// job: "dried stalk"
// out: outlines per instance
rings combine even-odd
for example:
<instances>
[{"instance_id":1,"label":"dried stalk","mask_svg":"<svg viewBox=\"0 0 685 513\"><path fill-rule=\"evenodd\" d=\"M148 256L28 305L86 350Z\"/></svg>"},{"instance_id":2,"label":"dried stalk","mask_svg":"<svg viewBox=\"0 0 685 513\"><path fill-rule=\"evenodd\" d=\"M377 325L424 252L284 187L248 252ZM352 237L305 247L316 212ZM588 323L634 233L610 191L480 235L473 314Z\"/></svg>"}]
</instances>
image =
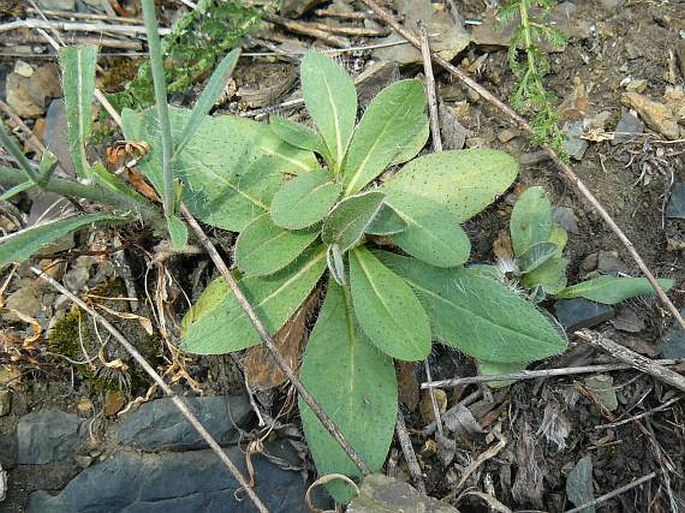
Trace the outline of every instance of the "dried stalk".
<instances>
[{"instance_id":1,"label":"dried stalk","mask_svg":"<svg viewBox=\"0 0 685 513\"><path fill-rule=\"evenodd\" d=\"M421 40L421 52L422 56L429 110L430 126L433 152L439 152L443 150L440 131L440 127L435 82L432 65L429 41L424 25L420 24L419 29Z\"/></svg>"},{"instance_id":2,"label":"dried stalk","mask_svg":"<svg viewBox=\"0 0 685 513\"><path fill-rule=\"evenodd\" d=\"M396 426L396 434L400 444L413 484L421 493L425 494L426 492L422 471L417 459L414 449L407 431L403 415L401 411L398 411L398 414Z\"/></svg>"},{"instance_id":3,"label":"dried stalk","mask_svg":"<svg viewBox=\"0 0 685 513\"><path fill-rule=\"evenodd\" d=\"M477 376L429 382L425 382L421 384L421 389L432 388L454 388L461 385L484 383L496 381L517 381L533 379L583 374L607 372L623 370L634 368L631 364L604 364L537 370L526 370L519 372L504 374L485 376ZM676 365L685 361L685 359L681 359L675 360L672 359L668 360L656 360L655 363L661 366L667 366Z\"/></svg>"},{"instance_id":4,"label":"dried stalk","mask_svg":"<svg viewBox=\"0 0 685 513\"><path fill-rule=\"evenodd\" d=\"M146 30L144 26L99 23L54 21L45 19L26 19L0 24L0 33L6 32L19 29L38 29L57 30L65 32L93 32L100 33L107 32L120 34L130 36L141 36L145 34ZM166 35L170 33L170 29L166 28L159 28L160 35Z\"/></svg>"},{"instance_id":5,"label":"dried stalk","mask_svg":"<svg viewBox=\"0 0 685 513\"><path fill-rule=\"evenodd\" d=\"M170 398L178 409L197 431L230 472L251 499L260 512L268 513L268 510L256 494L240 471L226 454L221 447L193 413L189 410L184 401L174 393L170 387L129 341L111 324L105 318L58 282L46 274L39 268L31 267L32 272L45 281L62 294L66 296L80 308L86 312L115 338L154 381Z\"/></svg>"},{"instance_id":6,"label":"dried stalk","mask_svg":"<svg viewBox=\"0 0 685 513\"><path fill-rule=\"evenodd\" d=\"M685 321L675 306L668 297L635 248L633 244L592 193L578 177L567 163L563 161L555 151L547 144L542 144L543 149L561 172L563 177L582 195L589 204L607 224L623 244L635 262L656 292L659 298L684 330ZM534 134L534 130L530 124L510 107L495 96L486 89L448 61L437 54L433 54L432 59L450 73L482 97L530 135ZM363 4L370 8L377 16L418 49L421 50L421 40L416 34L400 25L392 15L373 0L360 0Z\"/></svg>"},{"instance_id":7,"label":"dried stalk","mask_svg":"<svg viewBox=\"0 0 685 513\"><path fill-rule=\"evenodd\" d=\"M585 329L575 332L575 335L594 346L602 349L617 359L629 365L633 368L650 375L657 379L682 391L685 391L685 376L666 368L662 365L611 340L599 334L588 329Z\"/></svg>"}]
</instances>

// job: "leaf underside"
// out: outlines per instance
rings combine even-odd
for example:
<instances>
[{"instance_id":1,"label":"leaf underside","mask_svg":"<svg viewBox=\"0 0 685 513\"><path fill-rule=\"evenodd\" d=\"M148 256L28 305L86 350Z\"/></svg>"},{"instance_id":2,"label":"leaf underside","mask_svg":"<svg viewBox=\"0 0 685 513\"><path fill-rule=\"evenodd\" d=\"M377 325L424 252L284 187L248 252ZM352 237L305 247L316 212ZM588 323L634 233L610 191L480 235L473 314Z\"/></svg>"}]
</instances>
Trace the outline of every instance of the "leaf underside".
<instances>
[{"instance_id":1,"label":"leaf underside","mask_svg":"<svg viewBox=\"0 0 685 513\"><path fill-rule=\"evenodd\" d=\"M571 298L582 297L600 303L612 305L620 302L626 299L642 295L653 295L656 293L646 278L635 278L608 276L601 276L566 288L554 297L567 299ZM658 281L662 288L667 291L674 285L674 281L670 279L659 279Z\"/></svg>"},{"instance_id":2,"label":"leaf underside","mask_svg":"<svg viewBox=\"0 0 685 513\"><path fill-rule=\"evenodd\" d=\"M535 245L548 242L550 238L552 227L552 212L549 199L543 187L535 186L527 189L518 199L512 211L510 226L512 243L515 254L518 258Z\"/></svg>"},{"instance_id":3,"label":"leaf underside","mask_svg":"<svg viewBox=\"0 0 685 513\"><path fill-rule=\"evenodd\" d=\"M355 245L362 237L375 218L383 203L384 193L377 190L374 190L341 200L330 212L323 222L322 229L322 241L330 245L337 244L342 254Z\"/></svg>"}]
</instances>

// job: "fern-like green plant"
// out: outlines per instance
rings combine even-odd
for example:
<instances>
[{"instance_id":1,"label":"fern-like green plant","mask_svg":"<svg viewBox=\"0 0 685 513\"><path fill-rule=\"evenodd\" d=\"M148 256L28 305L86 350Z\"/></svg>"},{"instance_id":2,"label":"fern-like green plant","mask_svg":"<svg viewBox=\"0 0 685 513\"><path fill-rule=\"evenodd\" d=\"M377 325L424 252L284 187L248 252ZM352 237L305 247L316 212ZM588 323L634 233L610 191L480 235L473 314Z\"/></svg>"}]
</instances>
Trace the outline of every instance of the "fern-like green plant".
<instances>
[{"instance_id":1,"label":"fern-like green plant","mask_svg":"<svg viewBox=\"0 0 685 513\"><path fill-rule=\"evenodd\" d=\"M565 157L564 137L558 125L558 116L554 107L557 99L544 85L543 80L550 70L549 60L541 45L547 43L556 48L565 48L567 38L560 32L545 21L556 2L552 0L511 0L500 11L499 18L502 23L518 20L509 44L508 59L510 68L516 78L516 88L510 99L512 107L520 113L531 116L531 124L535 131L531 141L537 145L544 143L549 144L556 152Z\"/></svg>"}]
</instances>

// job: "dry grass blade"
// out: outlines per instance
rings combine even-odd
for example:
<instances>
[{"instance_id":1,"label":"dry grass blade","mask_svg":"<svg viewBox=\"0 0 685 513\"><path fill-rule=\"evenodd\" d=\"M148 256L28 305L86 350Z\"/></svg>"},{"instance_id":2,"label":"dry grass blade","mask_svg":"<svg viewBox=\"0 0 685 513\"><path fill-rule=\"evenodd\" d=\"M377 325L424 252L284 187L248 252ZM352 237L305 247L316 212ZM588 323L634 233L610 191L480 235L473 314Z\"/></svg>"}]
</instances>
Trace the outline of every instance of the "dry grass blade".
<instances>
[{"instance_id":1,"label":"dry grass blade","mask_svg":"<svg viewBox=\"0 0 685 513\"><path fill-rule=\"evenodd\" d=\"M659 298L683 329L685 329L685 320L671 301L629 239L592 193L578 177L567 163L563 161L551 147L543 144L543 149L561 172L563 177L587 202L594 210L602 218L621 241L641 271L653 287ZM528 134L533 136L534 130L530 124L510 107L495 96L491 92L469 77L465 73L437 54L433 54L432 59L438 64L490 103ZM380 6L373 0L360 0L363 4L370 8L377 16L413 45L417 49L421 50L421 40L416 34L400 25L398 21L386 10Z\"/></svg>"}]
</instances>

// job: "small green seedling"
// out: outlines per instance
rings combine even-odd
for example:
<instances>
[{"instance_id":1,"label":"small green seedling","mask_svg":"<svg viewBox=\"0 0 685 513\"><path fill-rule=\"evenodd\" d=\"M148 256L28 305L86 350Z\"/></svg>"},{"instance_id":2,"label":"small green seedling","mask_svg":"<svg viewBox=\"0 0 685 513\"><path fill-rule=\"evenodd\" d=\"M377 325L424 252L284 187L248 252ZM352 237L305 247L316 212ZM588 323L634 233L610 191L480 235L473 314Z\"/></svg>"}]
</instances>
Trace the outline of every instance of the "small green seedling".
<instances>
[{"instance_id":1,"label":"small green seedling","mask_svg":"<svg viewBox=\"0 0 685 513\"><path fill-rule=\"evenodd\" d=\"M418 361L427 357L435 340L491 364L523 364L562 352L567 344L551 321L527 301L479 269L466 267L471 243L460 225L484 209L513 183L518 171L517 162L504 152L482 149L447 151L415 158L427 140L424 87L418 80L398 81L377 94L357 124L357 105L355 85L342 67L321 53L309 53L302 59L301 80L304 99L315 129L274 116L269 127L227 116L207 119L175 160L176 172L185 180L185 203L204 221L239 232L234 255L240 286L272 334L278 331L316 289L326 293L303 358L299 377L374 472L384 463L393 435L397 412L397 385L393 360ZM222 279L212 282L187 314L182 325L183 349L198 354L228 353L259 344L259 336ZM358 476L360 472L302 401L300 409L306 439L319 472ZM151 142L159 139L149 114L123 113L128 137ZM346 485L333 484L329 488L337 500L345 502L352 498ZM152 182L161 180L154 164L160 157L153 151L148 162ZM389 251L373 244L377 235L389 240L398 251ZM172 125L181 123L189 114L172 108ZM405 163L403 167L389 178L379 181L389 167Z\"/></svg>"},{"instance_id":2,"label":"small green seedling","mask_svg":"<svg viewBox=\"0 0 685 513\"><path fill-rule=\"evenodd\" d=\"M543 78L548 74L550 67L549 60L541 45L546 44L558 49L563 49L566 44L565 36L545 20L556 3L552 0L511 0L502 7L499 16L500 22L505 23L514 20L518 21L509 44L508 58L510 67L517 80L516 87L510 101L515 110L523 114L532 116L531 123L535 131L532 138L534 144L548 144L561 155L565 157L564 137L558 125L558 116L554 107L557 98L544 87Z\"/></svg>"},{"instance_id":3,"label":"small green seedling","mask_svg":"<svg viewBox=\"0 0 685 513\"><path fill-rule=\"evenodd\" d=\"M563 257L563 252L567 242L567 232L558 224L553 222L551 204L543 187L535 186L528 189L521 195L514 207L510 223L511 238L515 259L515 273L525 287L532 290L531 296L539 301L548 296L558 299L567 299L581 297L600 303L612 305L631 297L653 294L654 290L645 278L637 278L613 276L602 276L567 287L566 270L569 260ZM666 291L673 286L673 280L663 279L658 281Z\"/></svg>"}]
</instances>

